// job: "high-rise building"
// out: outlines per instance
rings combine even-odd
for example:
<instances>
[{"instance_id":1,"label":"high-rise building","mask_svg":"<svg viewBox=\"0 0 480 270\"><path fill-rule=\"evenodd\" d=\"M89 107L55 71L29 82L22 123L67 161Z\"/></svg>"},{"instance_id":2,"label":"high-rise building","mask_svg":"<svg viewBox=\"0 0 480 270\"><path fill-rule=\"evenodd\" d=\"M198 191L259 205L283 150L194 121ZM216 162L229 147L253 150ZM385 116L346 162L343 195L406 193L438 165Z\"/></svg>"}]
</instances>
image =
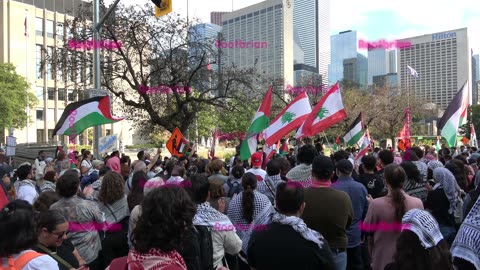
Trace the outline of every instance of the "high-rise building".
<instances>
[{"instance_id":1,"label":"high-rise building","mask_svg":"<svg viewBox=\"0 0 480 270\"><path fill-rule=\"evenodd\" d=\"M209 23L200 23L202 24L197 24L191 27L189 32L190 34L190 38L193 44L198 44L207 43L213 47L220 44L216 42L220 39L219 33L222 31L222 27L218 25ZM189 47L189 55L194 55L197 51L196 46ZM215 59L211 59L216 55L207 55L207 62L216 62ZM206 52L205 47L202 46L200 53ZM211 68L217 69L216 64L212 64Z\"/></svg>"},{"instance_id":2,"label":"high-rise building","mask_svg":"<svg viewBox=\"0 0 480 270\"><path fill-rule=\"evenodd\" d=\"M325 51L330 55L329 48L329 0L296 0L294 4L293 15L294 37L294 59L296 66L295 70L302 74L315 72L322 75L321 77L327 78L329 60L325 58ZM298 74L294 76L298 78ZM327 80L323 83L327 84ZM316 76L312 73L311 76ZM305 68L303 70L298 68Z\"/></svg>"},{"instance_id":3,"label":"high-rise building","mask_svg":"<svg viewBox=\"0 0 480 270\"><path fill-rule=\"evenodd\" d=\"M331 43L331 62L329 66L328 77L329 75L329 84L333 84L345 78L345 75L354 82L360 84L361 88L366 88L368 81L368 62L364 56L357 52L357 35L356 31L347 30L349 31L344 31L330 37ZM348 66L348 70L344 73L344 67Z\"/></svg>"},{"instance_id":4,"label":"high-rise building","mask_svg":"<svg viewBox=\"0 0 480 270\"><path fill-rule=\"evenodd\" d=\"M14 130L14 135L17 139L17 143L27 143L61 141L65 143L70 142L66 135L58 135L52 138L53 131L66 106L72 102L88 98L87 90L77 87L78 82L87 82L93 89L93 83L92 74L90 66L80 64L61 73L56 71L52 65L47 63L43 68L47 58L52 56L66 41L79 36L86 29L81 26L74 28L66 26L67 20L72 20L82 5L84 8L91 7L90 3L80 0L47 0L43 1L0 1L0 49L0 63L10 63L16 66L16 72L20 75L25 77L30 86L29 91L34 92L38 100L36 108L26 110L30 120L26 127L20 130ZM114 124L102 125L101 135L124 134L118 137L125 145L132 144L132 138L128 132L131 125L125 120ZM87 130L75 138L75 144L88 144ZM5 138L5 129L0 128L0 142ZM101 52L101 57L108 57L108 53ZM120 114L114 110L113 115ZM92 52L82 52L88 54Z\"/></svg>"},{"instance_id":5,"label":"high-rise building","mask_svg":"<svg viewBox=\"0 0 480 270\"><path fill-rule=\"evenodd\" d=\"M223 38L221 46L222 64L229 66L235 66L239 68L250 68L256 65L258 72L263 72L274 79L284 79L285 84L293 84L293 1L287 0L267 0L257 4L223 15L223 27L222 32Z\"/></svg>"},{"instance_id":6,"label":"high-rise building","mask_svg":"<svg viewBox=\"0 0 480 270\"><path fill-rule=\"evenodd\" d=\"M373 85L373 77L376 76L383 75L396 72L396 50L387 50L384 48L375 48L373 47L368 49L368 84L369 86Z\"/></svg>"},{"instance_id":7,"label":"high-rise building","mask_svg":"<svg viewBox=\"0 0 480 270\"><path fill-rule=\"evenodd\" d=\"M480 81L479 73L480 65L479 60L479 56L478 54L476 55L472 55L472 104L474 105L479 104L478 85L478 81Z\"/></svg>"},{"instance_id":8,"label":"high-rise building","mask_svg":"<svg viewBox=\"0 0 480 270\"><path fill-rule=\"evenodd\" d=\"M220 25L218 26L223 26L223 22L222 17L224 14L228 14L230 12L211 12L210 15L210 22L213 24Z\"/></svg>"},{"instance_id":9,"label":"high-rise building","mask_svg":"<svg viewBox=\"0 0 480 270\"><path fill-rule=\"evenodd\" d=\"M399 76L399 86L401 91L408 91L426 102L431 102L437 105L440 109L444 110L461 87L467 82L469 93L472 93L472 86L471 57L470 50L468 44L467 28L463 28L439 33L429 34L400 40L400 42L410 42L412 47L398 49L398 59L397 68ZM416 70L419 76L416 78L406 72L408 65Z\"/></svg>"}]
</instances>

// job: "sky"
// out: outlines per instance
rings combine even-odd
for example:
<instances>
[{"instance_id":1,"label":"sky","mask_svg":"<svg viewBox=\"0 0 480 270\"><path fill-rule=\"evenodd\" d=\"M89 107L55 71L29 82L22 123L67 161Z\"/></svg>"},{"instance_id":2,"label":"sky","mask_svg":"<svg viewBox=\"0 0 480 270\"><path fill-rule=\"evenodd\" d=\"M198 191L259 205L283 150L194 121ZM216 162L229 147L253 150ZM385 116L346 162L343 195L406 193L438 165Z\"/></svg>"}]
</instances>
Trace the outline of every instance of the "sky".
<instances>
[{"instance_id":1,"label":"sky","mask_svg":"<svg viewBox=\"0 0 480 270\"><path fill-rule=\"evenodd\" d=\"M400 1L384 0L330 0L330 26L332 35L347 30L356 30L359 38L370 41L382 39L392 40L468 27L469 44L475 54L480 54L480 1L476 0L404 0ZM210 11L230 11L235 10L261 2L261 0L209 0L203 1L193 0L173 0L173 11L185 17L187 16L187 1L189 18L197 18L204 22L210 22ZM121 3L141 3L152 2L147 0L122 0Z\"/></svg>"}]
</instances>

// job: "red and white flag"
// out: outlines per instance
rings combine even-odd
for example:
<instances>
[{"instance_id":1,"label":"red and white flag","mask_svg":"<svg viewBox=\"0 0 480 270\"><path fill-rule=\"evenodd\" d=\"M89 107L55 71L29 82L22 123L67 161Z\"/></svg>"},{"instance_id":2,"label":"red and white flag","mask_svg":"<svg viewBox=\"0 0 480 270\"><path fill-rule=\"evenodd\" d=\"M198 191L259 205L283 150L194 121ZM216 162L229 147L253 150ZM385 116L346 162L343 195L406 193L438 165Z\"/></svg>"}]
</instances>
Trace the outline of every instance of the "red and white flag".
<instances>
[{"instance_id":1,"label":"red and white flag","mask_svg":"<svg viewBox=\"0 0 480 270\"><path fill-rule=\"evenodd\" d=\"M360 142L360 148L359 152L355 158L355 160L357 160L364 156L368 151L371 147L371 142L369 133L368 129L367 129L362 137L359 142Z\"/></svg>"},{"instance_id":2,"label":"red and white flag","mask_svg":"<svg viewBox=\"0 0 480 270\"><path fill-rule=\"evenodd\" d=\"M24 34L27 38L29 36L28 33L28 17L29 16L25 15L24 25L25 29Z\"/></svg>"}]
</instances>

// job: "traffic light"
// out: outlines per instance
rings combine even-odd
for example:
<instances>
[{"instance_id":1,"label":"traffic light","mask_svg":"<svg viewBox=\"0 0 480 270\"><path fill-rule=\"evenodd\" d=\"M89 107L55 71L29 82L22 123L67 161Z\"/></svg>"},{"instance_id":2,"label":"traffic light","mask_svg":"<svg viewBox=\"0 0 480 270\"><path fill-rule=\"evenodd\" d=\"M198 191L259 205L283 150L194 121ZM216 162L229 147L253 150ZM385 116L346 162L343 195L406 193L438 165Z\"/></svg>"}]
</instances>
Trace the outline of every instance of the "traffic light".
<instances>
[{"instance_id":1,"label":"traffic light","mask_svg":"<svg viewBox=\"0 0 480 270\"><path fill-rule=\"evenodd\" d=\"M172 0L152 0L152 1L155 5L155 15L156 17L160 17L171 12L172 12Z\"/></svg>"}]
</instances>

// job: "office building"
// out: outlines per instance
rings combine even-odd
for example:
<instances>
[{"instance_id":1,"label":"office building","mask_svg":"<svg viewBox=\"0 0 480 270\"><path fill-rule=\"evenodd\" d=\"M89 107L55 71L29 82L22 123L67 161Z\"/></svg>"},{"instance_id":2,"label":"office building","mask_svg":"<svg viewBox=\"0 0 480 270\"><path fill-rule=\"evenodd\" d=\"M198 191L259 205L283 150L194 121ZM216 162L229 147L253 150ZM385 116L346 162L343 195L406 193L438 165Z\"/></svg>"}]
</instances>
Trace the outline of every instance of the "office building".
<instances>
[{"instance_id":1,"label":"office building","mask_svg":"<svg viewBox=\"0 0 480 270\"><path fill-rule=\"evenodd\" d=\"M388 50L384 48L379 48L369 47L368 52L368 84L369 86L373 85L373 76L385 75L391 73L396 73L396 50Z\"/></svg>"},{"instance_id":2,"label":"office building","mask_svg":"<svg viewBox=\"0 0 480 270\"><path fill-rule=\"evenodd\" d=\"M480 65L479 60L479 56L478 54L476 55L472 55L472 103L474 105L479 104L478 87L478 83L480 80L479 73Z\"/></svg>"},{"instance_id":3,"label":"office building","mask_svg":"<svg viewBox=\"0 0 480 270\"><path fill-rule=\"evenodd\" d=\"M368 81L368 62L364 56L357 52L357 35L356 31L347 30L349 31L344 31L330 37L331 43L331 62L329 66L328 76L329 84L333 84L344 79L345 74L354 82L358 84L363 88L366 88ZM348 70L344 73L344 66L348 66Z\"/></svg>"},{"instance_id":4,"label":"office building","mask_svg":"<svg viewBox=\"0 0 480 270\"><path fill-rule=\"evenodd\" d=\"M210 23L215 24L219 26L223 26L223 22L222 17L224 14L228 14L230 12L211 12L210 15Z\"/></svg>"},{"instance_id":5,"label":"office building","mask_svg":"<svg viewBox=\"0 0 480 270\"><path fill-rule=\"evenodd\" d=\"M384 88L388 89L390 94L393 94L397 92L395 91L398 86L398 74L396 73L389 73L384 75L379 75L373 76L372 81L374 87L380 88Z\"/></svg>"},{"instance_id":6,"label":"office building","mask_svg":"<svg viewBox=\"0 0 480 270\"><path fill-rule=\"evenodd\" d=\"M205 52L209 52L203 44L208 45L215 51L218 47L219 43L216 42L220 40L219 32L220 34L222 27L218 25L209 23L200 23L202 24L197 24L191 27L189 34L190 34L189 38L192 44L195 44L189 48L189 55L191 56L195 55L199 57ZM206 56L207 57L206 62L212 63L217 61L213 58L217 56L214 52ZM213 64L209 67L216 70L218 65ZM196 49L197 46L201 47L201 49ZM190 64L195 64L194 62Z\"/></svg>"},{"instance_id":7,"label":"office building","mask_svg":"<svg viewBox=\"0 0 480 270\"><path fill-rule=\"evenodd\" d=\"M293 1L272 0L268 0L263 2L237 10L222 16L223 22L222 34L224 43L221 44L221 58L223 65L227 67L248 68L256 67L258 72L262 73L272 79L284 79L284 85L293 84L293 11Z\"/></svg>"},{"instance_id":8,"label":"office building","mask_svg":"<svg viewBox=\"0 0 480 270\"><path fill-rule=\"evenodd\" d=\"M469 93L472 93L472 86L471 57L467 33L467 28L463 28L437 33L427 34L420 36L403 39L398 41L411 42L411 47L398 49L398 55L397 68L399 76L399 86L401 91L406 91L410 90L416 97L423 99L425 103L433 103L443 110L447 107L454 96L467 81ZM417 71L419 76L415 78L406 72L408 64Z\"/></svg>"},{"instance_id":9,"label":"office building","mask_svg":"<svg viewBox=\"0 0 480 270\"><path fill-rule=\"evenodd\" d=\"M13 136L17 138L17 143L27 143L61 141L69 144L69 139L62 135L58 135L52 138L53 131L66 106L72 102L84 99L89 97L87 91L83 88L79 88L75 82L87 82L93 88L92 77L85 74L91 74L91 66L79 64L78 68L71 68L67 71L56 72L50 63L42 68L43 64L48 56L52 56L57 49L63 47L64 42L78 36L85 28L79 27L73 29L67 28L65 22L72 19L80 6L91 7L91 4L80 0L44 0L40 1L27 0L23 1L0 1L0 49L0 62L11 63L17 67L16 72L20 75L25 77L31 88L29 90L35 94L38 100L37 107L26 111L30 119L30 123L24 128L20 130L14 130ZM128 131L132 124L125 120L114 124L102 125L102 136L117 134L124 145L132 144L132 138ZM87 130L76 137L75 144L88 144ZM0 129L1 142L5 138L7 127ZM121 115L118 105L113 108L113 115ZM25 29L25 18L27 18L27 29ZM106 57L106 53L102 52L102 57ZM24 36L26 31L28 37Z\"/></svg>"}]
</instances>

